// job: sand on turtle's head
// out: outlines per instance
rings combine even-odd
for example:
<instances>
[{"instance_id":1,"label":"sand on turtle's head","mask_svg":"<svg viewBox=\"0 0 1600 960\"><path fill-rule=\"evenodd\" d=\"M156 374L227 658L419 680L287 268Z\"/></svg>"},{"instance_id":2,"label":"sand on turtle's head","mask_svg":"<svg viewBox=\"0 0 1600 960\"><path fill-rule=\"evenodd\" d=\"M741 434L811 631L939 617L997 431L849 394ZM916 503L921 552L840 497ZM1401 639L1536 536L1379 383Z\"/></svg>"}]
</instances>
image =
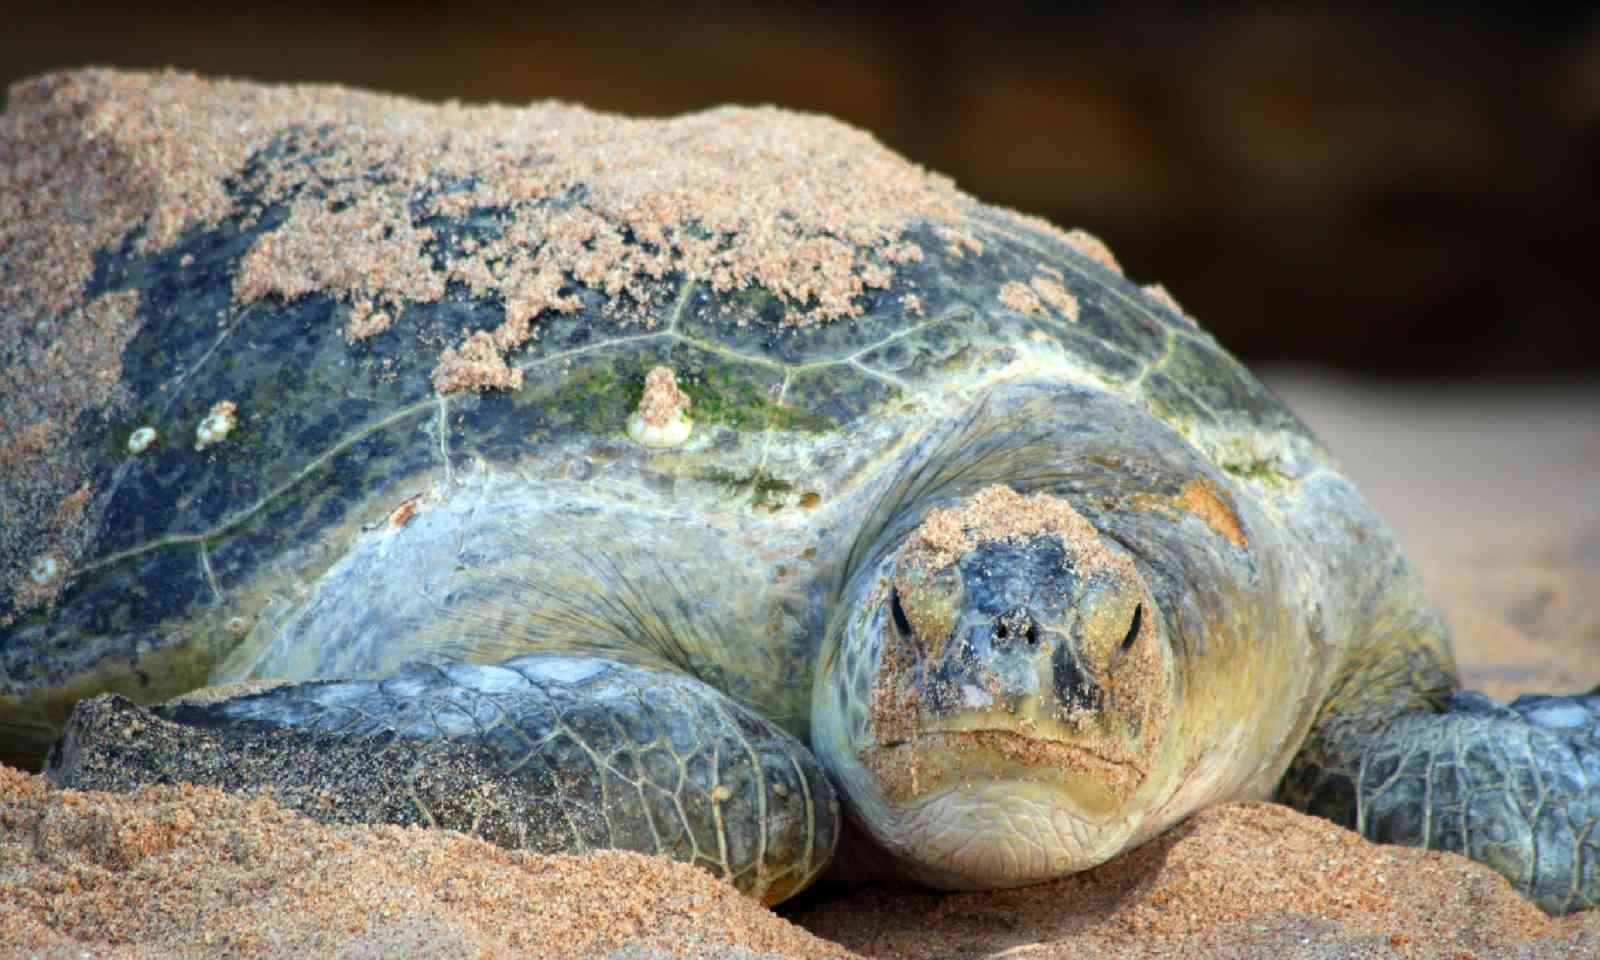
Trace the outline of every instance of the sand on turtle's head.
<instances>
[{"instance_id":1,"label":"sand on turtle's head","mask_svg":"<svg viewBox=\"0 0 1600 960\"><path fill-rule=\"evenodd\" d=\"M932 509L907 540L903 559L933 571L947 567L984 542L1022 543L1041 535L1057 535L1068 555L1090 569L1109 570L1116 566L1119 558L1106 548L1097 529L1064 498L1042 491L1024 495L1001 483L987 486L956 505Z\"/></svg>"}]
</instances>

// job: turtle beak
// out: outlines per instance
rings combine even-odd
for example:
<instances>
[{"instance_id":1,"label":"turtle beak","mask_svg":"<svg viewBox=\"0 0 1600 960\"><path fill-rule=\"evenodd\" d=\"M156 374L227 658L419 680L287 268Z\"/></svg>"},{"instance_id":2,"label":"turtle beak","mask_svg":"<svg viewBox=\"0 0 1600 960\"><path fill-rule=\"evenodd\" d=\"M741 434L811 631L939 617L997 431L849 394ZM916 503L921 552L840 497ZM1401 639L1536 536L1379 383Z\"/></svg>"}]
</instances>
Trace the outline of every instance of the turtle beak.
<instances>
[{"instance_id":1,"label":"turtle beak","mask_svg":"<svg viewBox=\"0 0 1600 960\"><path fill-rule=\"evenodd\" d=\"M1093 708L1100 701L1099 690L1072 639L1072 600L1079 591L1079 576L1053 541L1036 541L1031 544L984 544L958 564L959 589L930 591L915 583L905 599L911 614L902 614L898 595L892 599L894 632L921 666L921 714L925 729L936 729L975 711L1000 726L1014 727L1019 719L1061 707L1075 712ZM930 593L947 613L927 617ZM931 621L942 626L938 631L908 629ZM957 721L966 730L978 719L969 715Z\"/></svg>"}]
</instances>

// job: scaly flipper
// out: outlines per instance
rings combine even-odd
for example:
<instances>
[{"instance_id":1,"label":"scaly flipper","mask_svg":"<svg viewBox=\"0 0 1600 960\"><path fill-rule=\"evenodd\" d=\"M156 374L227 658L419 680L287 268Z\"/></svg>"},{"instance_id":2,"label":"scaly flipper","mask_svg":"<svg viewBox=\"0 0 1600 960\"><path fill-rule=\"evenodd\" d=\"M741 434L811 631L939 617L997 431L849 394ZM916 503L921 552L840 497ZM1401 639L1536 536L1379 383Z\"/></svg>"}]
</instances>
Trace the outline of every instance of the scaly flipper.
<instances>
[{"instance_id":1,"label":"scaly flipper","mask_svg":"<svg viewBox=\"0 0 1600 960\"><path fill-rule=\"evenodd\" d=\"M1353 761L1346 769L1291 769L1280 798L1349 826L1373 841L1455 851L1492 867L1548 913L1563 914L1600 905L1600 690L1583 696L1523 696L1508 706L1471 690L1453 694L1440 712L1414 711L1402 714L1375 732L1362 733L1353 725L1334 725L1323 731L1324 756L1344 755Z\"/></svg>"},{"instance_id":2,"label":"scaly flipper","mask_svg":"<svg viewBox=\"0 0 1600 960\"><path fill-rule=\"evenodd\" d=\"M332 680L300 683L212 703L180 703L147 711L119 697L102 697L81 705L46 767L58 784L83 789L127 788L136 783L188 781L231 789L270 790L279 801L324 822L415 823L470 832L507 847L562 854L609 847L658 854L705 867L754 897L776 903L803 888L825 868L838 839L840 812L834 791L810 750L771 723L694 678L593 657L533 653L498 665L417 666L380 681ZM137 727L139 736L107 736L107 727Z\"/></svg>"}]
</instances>

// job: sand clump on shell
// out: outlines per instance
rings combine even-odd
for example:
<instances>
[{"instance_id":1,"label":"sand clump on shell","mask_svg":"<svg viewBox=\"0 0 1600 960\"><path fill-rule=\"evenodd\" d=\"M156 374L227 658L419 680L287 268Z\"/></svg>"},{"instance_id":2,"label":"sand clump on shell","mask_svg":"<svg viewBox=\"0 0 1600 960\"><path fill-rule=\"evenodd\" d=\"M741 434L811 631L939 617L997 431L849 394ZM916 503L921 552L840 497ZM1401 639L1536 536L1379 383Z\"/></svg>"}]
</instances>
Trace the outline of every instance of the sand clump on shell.
<instances>
[{"instance_id":1,"label":"sand clump on shell","mask_svg":"<svg viewBox=\"0 0 1600 960\"><path fill-rule=\"evenodd\" d=\"M322 86L268 86L181 76L85 71L47 76L14 87L0 127L0 246L16 257L0 293L0 307L46 317L75 307L91 269L90 256L137 231L140 252L161 252L192 228L214 226L232 214L257 218L272 203L288 204L288 218L250 249L234 286L238 303L324 291L353 306L350 337L378 335L408 302L436 302L452 282L504 302L504 323L487 336L503 355L535 334L531 321L545 310L571 311L581 304L566 288L572 280L601 291L646 323L658 307L655 281L674 273L728 291L759 284L792 302L791 323L857 316L863 291L887 285L896 264L921 258L902 233L917 221L957 222L971 204L948 180L909 163L862 132L827 118L769 109L724 108L672 119L631 119L552 102L524 107L437 105ZM501 238L453 249L420 222L478 210L500 210ZM262 151L292 149L308 157L304 164L245 164ZM227 181L237 177L252 207L238 210Z\"/></svg>"},{"instance_id":2,"label":"sand clump on shell","mask_svg":"<svg viewBox=\"0 0 1600 960\"><path fill-rule=\"evenodd\" d=\"M1052 313L1069 322L1077 322L1080 312L1080 306L1076 297L1072 295L1055 279L1043 275L1035 277L1027 284L1015 281L1008 282L1001 287L999 298L1002 305L1025 315Z\"/></svg>"},{"instance_id":3,"label":"sand clump on shell","mask_svg":"<svg viewBox=\"0 0 1600 960\"><path fill-rule=\"evenodd\" d=\"M690 398L680 389L673 371L669 367L659 366L652 369L646 376L645 387L638 405L637 414L645 424L655 427L666 427L685 412L691 404Z\"/></svg>"}]
</instances>

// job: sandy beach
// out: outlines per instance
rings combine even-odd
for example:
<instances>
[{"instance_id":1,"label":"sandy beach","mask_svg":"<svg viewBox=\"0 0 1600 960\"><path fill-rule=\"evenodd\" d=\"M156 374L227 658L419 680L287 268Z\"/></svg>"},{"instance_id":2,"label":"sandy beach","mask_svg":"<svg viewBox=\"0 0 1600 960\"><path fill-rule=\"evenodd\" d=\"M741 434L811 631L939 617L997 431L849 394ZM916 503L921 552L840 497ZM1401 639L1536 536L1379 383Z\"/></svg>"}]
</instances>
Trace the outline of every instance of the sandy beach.
<instances>
[{"instance_id":1,"label":"sandy beach","mask_svg":"<svg viewBox=\"0 0 1600 960\"><path fill-rule=\"evenodd\" d=\"M447 393L520 388L522 354L547 322L583 307L561 287L567 275L633 306L625 321L653 330L667 275L723 292L757 285L815 309L781 319L782 329L848 321L858 299L925 256L900 235L908 222L933 224L931 255L959 260L983 248L966 229L972 200L864 135L818 116L723 110L656 124L544 103L524 110L430 105L336 88L274 88L189 77L82 71L15 87L0 135L0 343L0 399L0 626L55 601L97 565L115 481L76 429L164 391L174 336L146 338L160 350L127 353L146 320L200 323L194 362L209 395L185 372L171 390L197 405L172 463L189 472L118 515L130 541L195 550L188 581L160 566L103 602L151 627L111 633L128 650L85 650L70 631L0 647L7 676L51 680L19 689L49 699L80 657L125 666L81 681L86 694L137 671L140 696L157 700L202 683L161 665L189 636L242 636L265 607L258 597L304 585L254 569L273 550L236 549L237 569L217 573L204 537L236 536L277 493L251 499L229 486L213 503L242 508L189 524L172 520L218 476L247 487L270 472L259 461L195 456L242 422L263 429L292 419L235 407L228 364L257 350L239 319L270 302L269 327L312 331L335 352L313 369L348 373L346 348L379 351L445 433ZM0 765L0 957L602 956L818 957L1600 957L1600 910L1551 920L1488 869L1455 855L1373 845L1338 827L1265 803L1206 810L1143 847L1086 873L1017 891L950 894L886 887L814 890L772 912L700 869L631 854L536 856L439 830L321 825L261 798L179 784L124 795L60 790L41 777ZM1600 672L1600 385L1366 384L1290 370L1266 374L1394 526L1452 624L1463 683L1496 697L1594 689ZM493 242L472 241L440 271L426 230L407 213L426 195L447 220L478 208L520 210ZM477 302L502 304L493 330L385 333L401 311L444 310L446 274ZM306 571L317 547L357 528L364 509L403 528L412 508L385 506L383 484L401 469L384 460L368 496L334 527L306 505L283 514L306 517ZM300 162L256 164L281 131L326 130L315 174L339 199L306 200ZM1045 275L999 287L1005 309L1078 323L1078 305ZM360 406L332 387L285 395L348 442L395 419L336 425ZM154 261L155 281L99 292L105 251L124 247ZM196 230L238 230L271 208L286 219L256 243L176 251ZM1118 269L1099 240L1000 212L1006 222ZM194 266L207 310L167 303L167 280ZM580 186L594 209L582 223L540 200ZM0 743L16 757L37 757L57 726L34 720L29 748ZM118 461L145 453L133 430L104 445ZM295 316L311 291L330 309L314 329ZM476 183L472 197L437 194L434 178ZM164 621L152 595L191 590ZM303 442L321 459L343 448L313 436ZM291 489L322 459L293 461ZM260 209L234 209L242 178ZM294 452L281 435L251 456ZM923 314L922 286L896 308ZM169 645L155 653L134 645L142 635Z\"/></svg>"}]
</instances>

